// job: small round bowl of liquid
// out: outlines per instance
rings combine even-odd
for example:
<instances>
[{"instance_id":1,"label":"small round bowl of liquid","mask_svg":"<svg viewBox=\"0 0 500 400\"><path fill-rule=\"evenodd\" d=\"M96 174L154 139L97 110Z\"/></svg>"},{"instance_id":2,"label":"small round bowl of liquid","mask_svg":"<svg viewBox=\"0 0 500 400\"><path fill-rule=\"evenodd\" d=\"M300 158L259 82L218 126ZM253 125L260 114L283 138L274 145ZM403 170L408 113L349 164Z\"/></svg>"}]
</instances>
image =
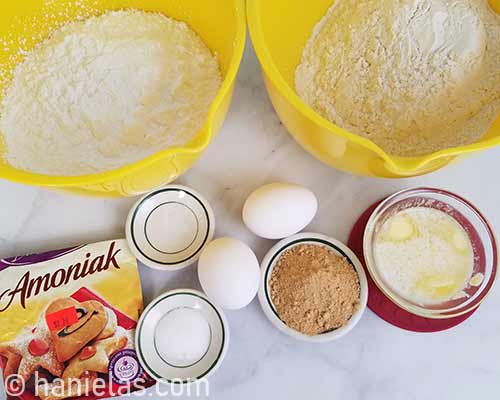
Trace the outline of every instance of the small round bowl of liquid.
<instances>
[{"instance_id":1,"label":"small round bowl of liquid","mask_svg":"<svg viewBox=\"0 0 500 400\"><path fill-rule=\"evenodd\" d=\"M363 246L367 269L378 288L393 302L403 309L413 314L427 318L450 318L465 314L477 308L491 290L496 276L497 266L497 243L491 227L480 211L466 200L448 191L431 188L413 188L396 193L381 202L370 217L365 230Z\"/></svg>"}]
</instances>

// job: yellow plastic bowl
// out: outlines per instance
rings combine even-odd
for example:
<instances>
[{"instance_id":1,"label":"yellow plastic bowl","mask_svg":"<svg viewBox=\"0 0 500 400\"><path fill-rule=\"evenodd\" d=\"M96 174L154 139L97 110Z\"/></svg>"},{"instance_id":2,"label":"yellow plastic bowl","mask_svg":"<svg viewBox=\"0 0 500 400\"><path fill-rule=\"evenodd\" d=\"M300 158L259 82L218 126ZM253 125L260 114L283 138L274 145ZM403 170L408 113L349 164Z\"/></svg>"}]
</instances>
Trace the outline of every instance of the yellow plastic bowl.
<instances>
[{"instance_id":1,"label":"yellow plastic bowl","mask_svg":"<svg viewBox=\"0 0 500 400\"><path fill-rule=\"evenodd\" d=\"M217 54L224 79L222 86L211 106L207 120L192 142L181 148L166 149L140 161L109 172L75 177L61 176L52 176L30 173L14 168L4 161L2 155L5 151L0 132L0 177L25 184L50 187L97 195L120 196L135 195L168 183L175 179L191 167L211 141L223 122L230 104L233 92L235 79L243 53L246 33L245 6L243 0L78 0L3 0L0 5L0 39L8 39L9 43L8 50L4 50L3 40L0 40L0 67L4 70L11 71L20 60L19 48L30 50L37 44L39 35L46 37L54 26L73 20L82 13L82 7L75 4L83 4L92 9L91 14L97 14L110 10L132 8L161 13L185 22L199 34L211 50ZM4 89L0 83L0 93Z\"/></svg>"},{"instance_id":2,"label":"yellow plastic bowl","mask_svg":"<svg viewBox=\"0 0 500 400\"><path fill-rule=\"evenodd\" d=\"M438 169L448 164L461 155L486 149L500 144L500 117L494 124L480 142L466 146L451 148L421 157L397 157L389 155L371 141L349 132L331 123L315 112L301 100L295 91L294 76L295 70L300 61L303 48L311 34L313 28L333 3L333 0L313 0L305 2L301 0L247 0L247 13L250 32L254 46L262 67L269 96L280 118L289 131L304 148L319 159L332 166L351 173L369 176L394 178L421 175ZM495 11L500 12L500 0L489 0Z\"/></svg>"}]
</instances>

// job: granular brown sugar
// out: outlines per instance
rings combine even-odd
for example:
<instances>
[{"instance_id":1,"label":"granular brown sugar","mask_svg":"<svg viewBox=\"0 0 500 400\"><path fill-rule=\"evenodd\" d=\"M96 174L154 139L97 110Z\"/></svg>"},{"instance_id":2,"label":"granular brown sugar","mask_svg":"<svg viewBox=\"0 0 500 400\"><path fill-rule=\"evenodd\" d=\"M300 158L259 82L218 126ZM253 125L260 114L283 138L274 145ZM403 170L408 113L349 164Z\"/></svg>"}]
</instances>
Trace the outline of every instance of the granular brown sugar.
<instances>
[{"instance_id":1,"label":"granular brown sugar","mask_svg":"<svg viewBox=\"0 0 500 400\"><path fill-rule=\"evenodd\" d=\"M271 299L281 319L290 327L298 331L311 336L327 332L345 325L357 309L360 301L360 286L358 274L348 260L325 246L313 244L301 244L285 251L279 258L271 276L270 283Z\"/></svg>"}]
</instances>

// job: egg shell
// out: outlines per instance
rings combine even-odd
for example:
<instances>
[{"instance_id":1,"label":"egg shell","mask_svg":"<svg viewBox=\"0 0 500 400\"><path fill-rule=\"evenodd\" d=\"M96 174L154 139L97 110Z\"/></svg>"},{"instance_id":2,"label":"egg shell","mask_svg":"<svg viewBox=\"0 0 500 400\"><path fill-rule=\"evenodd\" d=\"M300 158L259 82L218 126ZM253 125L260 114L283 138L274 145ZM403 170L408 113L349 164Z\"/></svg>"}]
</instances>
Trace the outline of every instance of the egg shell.
<instances>
[{"instance_id":1,"label":"egg shell","mask_svg":"<svg viewBox=\"0 0 500 400\"><path fill-rule=\"evenodd\" d=\"M285 183L272 183L263 186L254 191L247 199L244 205L242 215L244 223L252 232L261 237L269 239L281 239L295 234L305 228L313 220L318 208L318 202L314 194L308 189L298 185Z\"/></svg>"},{"instance_id":2,"label":"egg shell","mask_svg":"<svg viewBox=\"0 0 500 400\"><path fill-rule=\"evenodd\" d=\"M231 238L225 237L214 240L203 250L198 263L198 277L205 294L216 304L226 309L239 309L248 305L253 299L257 293L260 279L260 269L258 260L251 248L241 241Z\"/></svg>"}]
</instances>

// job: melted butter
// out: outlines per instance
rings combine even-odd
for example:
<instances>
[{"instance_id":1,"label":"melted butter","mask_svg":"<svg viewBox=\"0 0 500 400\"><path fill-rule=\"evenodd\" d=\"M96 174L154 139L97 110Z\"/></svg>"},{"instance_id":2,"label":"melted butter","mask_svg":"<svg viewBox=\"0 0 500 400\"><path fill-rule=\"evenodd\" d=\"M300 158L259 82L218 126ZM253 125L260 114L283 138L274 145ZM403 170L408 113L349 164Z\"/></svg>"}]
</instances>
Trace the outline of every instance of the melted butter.
<instances>
[{"instance_id":1,"label":"melted butter","mask_svg":"<svg viewBox=\"0 0 500 400\"><path fill-rule=\"evenodd\" d=\"M464 289L471 283L474 261L474 255L473 248L468 235L464 228L452 217L444 212L432 208L416 207L400 211L386 220L375 238L375 257L378 268L384 281L402 296L411 301L420 304L437 304L454 299L464 297Z\"/></svg>"},{"instance_id":2,"label":"melted butter","mask_svg":"<svg viewBox=\"0 0 500 400\"><path fill-rule=\"evenodd\" d=\"M472 286L477 287L481 285L484 279L484 275L481 273L477 273L470 279L469 284Z\"/></svg>"}]
</instances>

